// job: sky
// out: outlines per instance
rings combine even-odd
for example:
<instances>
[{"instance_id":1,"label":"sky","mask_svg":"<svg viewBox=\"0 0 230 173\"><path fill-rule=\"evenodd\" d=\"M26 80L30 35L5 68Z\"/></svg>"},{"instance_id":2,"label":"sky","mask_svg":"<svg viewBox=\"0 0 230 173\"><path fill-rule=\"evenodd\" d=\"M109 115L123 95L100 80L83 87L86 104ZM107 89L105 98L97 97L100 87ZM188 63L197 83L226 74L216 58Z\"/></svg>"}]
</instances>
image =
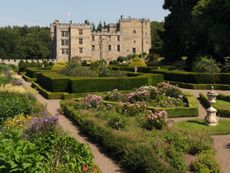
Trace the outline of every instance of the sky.
<instances>
[{"instance_id":1,"label":"sky","mask_svg":"<svg viewBox=\"0 0 230 173\"><path fill-rule=\"evenodd\" d=\"M165 0L0 0L0 26L15 25L19 25L21 26L26 25L33 26L31 25L49 26L54 20L58 20L61 22L67 22L71 20L75 23L79 23L83 22L87 20L96 24L100 22L100 21L108 23L117 22L122 14L125 17L144 18L148 18L153 21L163 21L168 12L162 9L162 6Z\"/></svg>"}]
</instances>

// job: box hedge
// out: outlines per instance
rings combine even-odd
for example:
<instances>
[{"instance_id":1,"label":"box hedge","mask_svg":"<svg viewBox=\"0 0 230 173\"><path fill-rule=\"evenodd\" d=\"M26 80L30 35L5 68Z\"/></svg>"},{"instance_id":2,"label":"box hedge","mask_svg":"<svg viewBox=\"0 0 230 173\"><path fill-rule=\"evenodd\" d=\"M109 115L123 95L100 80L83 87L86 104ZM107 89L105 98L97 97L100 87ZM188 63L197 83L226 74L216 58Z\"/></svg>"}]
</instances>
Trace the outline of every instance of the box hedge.
<instances>
[{"instance_id":1,"label":"box hedge","mask_svg":"<svg viewBox=\"0 0 230 173\"><path fill-rule=\"evenodd\" d=\"M164 79L166 80L179 82L197 84L230 84L230 73L213 73L215 74L209 73L204 73L190 72L174 71L158 70L154 70L152 71L156 73L162 74L164 75Z\"/></svg>"},{"instance_id":2,"label":"box hedge","mask_svg":"<svg viewBox=\"0 0 230 173\"><path fill-rule=\"evenodd\" d=\"M84 78L70 77L59 74L55 72L43 72L45 73L38 74L37 77L37 82L44 88L49 91L56 92L66 92L75 93L90 92L94 92L107 91L115 89L123 90L127 90L139 87L145 85L156 85L161 82L163 81L163 76L158 74L141 74L135 77L124 77L118 78L106 77L88 78Z\"/></svg>"},{"instance_id":3,"label":"box hedge","mask_svg":"<svg viewBox=\"0 0 230 173\"><path fill-rule=\"evenodd\" d=\"M198 84L186 83L180 82L170 81L170 83L171 83L178 86L182 88L193 89L208 90L212 88L212 86L217 90L230 90L230 85L218 84Z\"/></svg>"}]
</instances>

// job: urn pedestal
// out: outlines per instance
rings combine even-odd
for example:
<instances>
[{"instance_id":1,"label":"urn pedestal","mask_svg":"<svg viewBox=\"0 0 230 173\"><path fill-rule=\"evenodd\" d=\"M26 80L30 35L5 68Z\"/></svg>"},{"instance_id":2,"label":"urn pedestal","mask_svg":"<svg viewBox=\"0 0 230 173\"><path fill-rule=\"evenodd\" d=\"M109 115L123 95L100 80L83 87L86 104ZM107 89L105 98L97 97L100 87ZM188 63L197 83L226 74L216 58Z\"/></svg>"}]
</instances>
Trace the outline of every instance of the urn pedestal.
<instances>
[{"instance_id":1,"label":"urn pedestal","mask_svg":"<svg viewBox=\"0 0 230 173\"><path fill-rule=\"evenodd\" d=\"M207 93L208 99L210 106L207 110L207 116L205 118L205 123L210 126L215 126L219 124L219 119L216 114L217 112L217 111L213 106L216 102L216 98L218 95L214 90L212 86L212 90Z\"/></svg>"}]
</instances>

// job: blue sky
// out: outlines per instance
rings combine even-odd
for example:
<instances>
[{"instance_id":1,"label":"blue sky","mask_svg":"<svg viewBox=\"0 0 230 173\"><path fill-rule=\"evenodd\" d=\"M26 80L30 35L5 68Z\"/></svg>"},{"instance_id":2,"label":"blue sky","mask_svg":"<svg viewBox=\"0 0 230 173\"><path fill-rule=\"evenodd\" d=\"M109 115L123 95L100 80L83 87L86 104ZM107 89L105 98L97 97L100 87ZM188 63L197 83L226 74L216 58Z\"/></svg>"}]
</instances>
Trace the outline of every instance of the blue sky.
<instances>
[{"instance_id":1,"label":"blue sky","mask_svg":"<svg viewBox=\"0 0 230 173\"><path fill-rule=\"evenodd\" d=\"M35 25L48 26L53 20L57 19L63 22L68 22L70 19L74 22L82 22L86 19L97 24L100 21L105 21L108 23L115 22L119 19L120 15L136 17L141 18L148 18L152 20L159 21L163 21L168 12L162 9L162 7L164 0L2 0L0 7L0 26L13 25Z\"/></svg>"}]
</instances>

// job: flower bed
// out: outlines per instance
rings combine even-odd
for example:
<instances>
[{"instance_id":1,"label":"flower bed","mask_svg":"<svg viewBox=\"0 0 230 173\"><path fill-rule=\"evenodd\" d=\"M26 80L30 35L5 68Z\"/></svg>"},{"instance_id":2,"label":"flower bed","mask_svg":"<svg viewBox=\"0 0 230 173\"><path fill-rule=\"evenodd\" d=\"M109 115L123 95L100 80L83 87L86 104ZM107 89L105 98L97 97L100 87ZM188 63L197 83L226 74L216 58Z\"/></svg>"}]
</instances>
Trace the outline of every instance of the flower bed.
<instances>
[{"instance_id":1,"label":"flower bed","mask_svg":"<svg viewBox=\"0 0 230 173\"><path fill-rule=\"evenodd\" d=\"M0 162L0 172L19 172L17 173L26 172L70 172L74 173L78 172L81 173L85 172L92 173L97 171L92 161L93 157L88 146L80 143L61 130L57 123L59 117L55 116L50 116L45 110L44 106L40 105L29 91L22 86L19 86L9 84L0 87Z\"/></svg>"},{"instance_id":2,"label":"flower bed","mask_svg":"<svg viewBox=\"0 0 230 173\"><path fill-rule=\"evenodd\" d=\"M151 110L146 109L140 104L121 104L109 101L101 101L101 97L94 96L90 95L83 99L61 101L61 106L65 115L74 121L81 129L85 133L93 140L101 144L103 148L110 152L121 164L131 172L151 173L154 172L165 172L169 173L178 172L185 172L190 169L186 165L184 159L184 154L191 153L196 157L197 153L201 154L211 150L209 142L203 142L207 140L204 135L190 133L189 135L184 133L174 131L166 128L167 120L167 114L165 111ZM204 167L211 171L212 168L208 167L199 160L199 164ZM88 105L93 102L93 107ZM215 161L212 162L216 164Z\"/></svg>"}]
</instances>

